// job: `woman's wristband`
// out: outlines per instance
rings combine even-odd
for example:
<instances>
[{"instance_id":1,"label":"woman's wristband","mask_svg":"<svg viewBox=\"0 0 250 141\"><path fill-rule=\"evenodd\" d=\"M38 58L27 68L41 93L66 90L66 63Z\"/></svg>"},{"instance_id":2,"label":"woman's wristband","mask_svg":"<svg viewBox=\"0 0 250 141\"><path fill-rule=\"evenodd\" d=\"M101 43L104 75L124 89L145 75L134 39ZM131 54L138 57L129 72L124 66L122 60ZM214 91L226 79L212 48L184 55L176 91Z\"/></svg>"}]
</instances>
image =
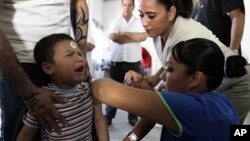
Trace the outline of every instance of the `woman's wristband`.
<instances>
[{"instance_id":1,"label":"woman's wristband","mask_svg":"<svg viewBox=\"0 0 250 141\"><path fill-rule=\"evenodd\" d=\"M128 133L128 139L129 137L130 141L139 141L139 139L135 133L131 131Z\"/></svg>"}]
</instances>

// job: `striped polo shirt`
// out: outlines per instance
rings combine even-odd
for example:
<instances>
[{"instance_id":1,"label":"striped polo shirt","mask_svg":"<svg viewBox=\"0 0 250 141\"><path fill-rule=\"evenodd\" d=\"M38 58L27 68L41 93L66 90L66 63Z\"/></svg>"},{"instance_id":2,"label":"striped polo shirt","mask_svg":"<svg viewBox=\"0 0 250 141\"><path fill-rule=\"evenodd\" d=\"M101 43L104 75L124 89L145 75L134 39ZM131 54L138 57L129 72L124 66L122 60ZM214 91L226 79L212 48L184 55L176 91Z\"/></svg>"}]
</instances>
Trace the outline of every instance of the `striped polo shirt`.
<instances>
[{"instance_id":1,"label":"striped polo shirt","mask_svg":"<svg viewBox=\"0 0 250 141\"><path fill-rule=\"evenodd\" d=\"M49 84L48 86L44 87L45 88L53 92L58 94L58 95L69 99L69 102L65 104L55 104L55 106L58 110L65 118L68 122L70 124L66 127L63 127L61 123L58 124L61 129L61 135L60 135L55 132L49 133L46 129L42 128L42 141L60 140L61 141L65 140L76 141L82 140L87 141L92 141L92 130L93 110L93 106L94 102L91 94L89 88L88 83L83 82L73 88L68 90L64 90L59 88L53 84ZM29 113L27 113L24 117L24 122L28 127L35 128L40 128L41 126L37 120Z\"/></svg>"}]
</instances>

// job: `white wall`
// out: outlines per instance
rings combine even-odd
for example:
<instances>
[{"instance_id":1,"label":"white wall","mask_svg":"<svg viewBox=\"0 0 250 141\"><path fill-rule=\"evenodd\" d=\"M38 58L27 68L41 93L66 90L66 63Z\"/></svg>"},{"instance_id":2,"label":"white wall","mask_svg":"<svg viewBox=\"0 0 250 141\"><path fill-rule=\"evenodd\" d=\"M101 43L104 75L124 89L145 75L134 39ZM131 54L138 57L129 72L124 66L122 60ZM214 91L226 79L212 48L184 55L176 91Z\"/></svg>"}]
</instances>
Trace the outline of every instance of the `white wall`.
<instances>
[{"instance_id":1,"label":"white wall","mask_svg":"<svg viewBox=\"0 0 250 141\"><path fill-rule=\"evenodd\" d=\"M109 27L111 21L115 18L121 15L121 1L119 0L117 1L109 1L104 3L103 6L103 20L104 30L106 31Z\"/></svg>"},{"instance_id":2,"label":"white wall","mask_svg":"<svg viewBox=\"0 0 250 141\"><path fill-rule=\"evenodd\" d=\"M89 4L88 7L89 5L89 10L90 16L95 18L99 23L103 23L103 18L104 20L103 15L103 10L102 12L103 8L103 3L105 3L101 0L89 0Z\"/></svg>"},{"instance_id":3,"label":"white wall","mask_svg":"<svg viewBox=\"0 0 250 141\"><path fill-rule=\"evenodd\" d=\"M248 60L249 65L250 63L250 0L244 0L245 8L245 25L243 37L241 44L242 44L242 52L243 56L245 56Z\"/></svg>"}]
</instances>

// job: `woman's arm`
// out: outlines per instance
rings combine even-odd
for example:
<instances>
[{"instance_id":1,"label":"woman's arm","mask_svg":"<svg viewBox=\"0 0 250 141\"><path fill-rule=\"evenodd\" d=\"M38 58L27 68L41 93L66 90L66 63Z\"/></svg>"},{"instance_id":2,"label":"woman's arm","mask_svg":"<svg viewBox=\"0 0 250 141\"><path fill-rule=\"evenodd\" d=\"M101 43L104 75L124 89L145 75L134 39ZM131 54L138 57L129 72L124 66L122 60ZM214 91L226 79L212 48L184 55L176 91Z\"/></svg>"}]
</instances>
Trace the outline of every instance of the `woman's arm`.
<instances>
[{"instance_id":1,"label":"woman's arm","mask_svg":"<svg viewBox=\"0 0 250 141\"><path fill-rule=\"evenodd\" d=\"M145 119L146 120L156 123L162 124L164 126L168 127L174 131L177 131L177 127L172 117L169 112L164 106L159 96L154 91L150 90L144 90L127 86L119 83L107 78L103 79L101 79L94 81L91 85L92 90L96 98L101 102L106 104L129 112L139 116Z\"/></svg>"},{"instance_id":2,"label":"woman's arm","mask_svg":"<svg viewBox=\"0 0 250 141\"><path fill-rule=\"evenodd\" d=\"M231 31L231 35L230 48L233 50L237 50L239 49L241 40L243 35L245 19L245 15L240 8L236 9L235 9L230 12L229 11L229 15L230 17L232 22Z\"/></svg>"},{"instance_id":3,"label":"woman's arm","mask_svg":"<svg viewBox=\"0 0 250 141\"><path fill-rule=\"evenodd\" d=\"M151 131L155 124L156 123L152 122L142 119L140 119L133 128L125 137L123 140L124 141L130 141L129 136L132 132L133 133L137 136L140 141L142 139Z\"/></svg>"}]
</instances>

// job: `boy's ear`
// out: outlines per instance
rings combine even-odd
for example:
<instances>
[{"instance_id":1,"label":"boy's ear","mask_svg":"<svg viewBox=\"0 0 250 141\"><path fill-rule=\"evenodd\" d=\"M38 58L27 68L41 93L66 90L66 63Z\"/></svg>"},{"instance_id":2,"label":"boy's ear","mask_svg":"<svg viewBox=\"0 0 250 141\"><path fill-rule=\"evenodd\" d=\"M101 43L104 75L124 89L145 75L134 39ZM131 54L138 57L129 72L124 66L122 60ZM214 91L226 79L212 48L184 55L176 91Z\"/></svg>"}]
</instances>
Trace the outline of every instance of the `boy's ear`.
<instances>
[{"instance_id":1,"label":"boy's ear","mask_svg":"<svg viewBox=\"0 0 250 141\"><path fill-rule=\"evenodd\" d=\"M176 15L176 7L175 6L171 6L169 11L168 14L168 19L169 21L173 21L175 19Z\"/></svg>"},{"instance_id":2,"label":"boy's ear","mask_svg":"<svg viewBox=\"0 0 250 141\"><path fill-rule=\"evenodd\" d=\"M202 87L205 83L205 77L203 73L199 71L197 72L196 72L191 76L191 80L189 84L190 89L191 88L200 87L202 84Z\"/></svg>"},{"instance_id":3,"label":"boy's ear","mask_svg":"<svg viewBox=\"0 0 250 141\"><path fill-rule=\"evenodd\" d=\"M54 72L54 70L52 64L47 62L43 62L41 65L42 70L48 75L52 75Z\"/></svg>"}]
</instances>

